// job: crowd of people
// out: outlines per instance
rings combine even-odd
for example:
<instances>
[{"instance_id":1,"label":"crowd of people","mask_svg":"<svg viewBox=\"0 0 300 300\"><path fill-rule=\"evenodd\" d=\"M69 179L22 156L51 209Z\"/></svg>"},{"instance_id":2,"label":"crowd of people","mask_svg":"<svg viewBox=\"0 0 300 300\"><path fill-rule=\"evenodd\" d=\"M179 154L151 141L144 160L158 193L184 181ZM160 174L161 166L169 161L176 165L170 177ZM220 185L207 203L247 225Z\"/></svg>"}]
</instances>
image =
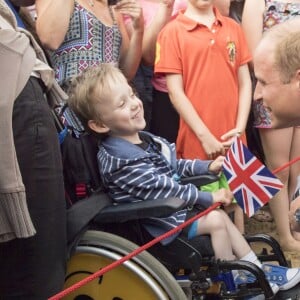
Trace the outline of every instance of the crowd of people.
<instances>
[{"instance_id":1,"label":"crowd of people","mask_svg":"<svg viewBox=\"0 0 300 300\"><path fill-rule=\"evenodd\" d=\"M0 84L2 108L0 112L1 135L0 143L0 292L3 299L45 299L62 289L67 258L66 215L61 157L57 132L51 110L67 102L87 129L103 135L98 155L99 171L104 184L115 201L142 200L178 196L198 210L220 201L227 207L234 197L229 190L223 189L210 193L200 191L193 185L180 185L177 177L220 172L224 156L237 135L246 143L249 136L255 134L257 139L248 139L250 149L260 149L261 143L264 163L272 170L300 155L300 130L300 112L298 108L300 95L300 33L299 28L300 0L121 0L111 6L104 0L0 0L0 49L1 75ZM240 259L253 262L264 270L274 292L288 289L300 282L300 269L281 268L279 273L287 279L284 284L271 278L273 273L279 274L278 266L262 265L243 237L244 229L244 213L235 205L232 220L224 210L219 209L193 223L187 232L189 238L210 233L215 256L220 259ZM300 251L300 237L291 231L289 220L289 207L300 171L299 161L278 174L285 187L268 203L277 228L281 247L285 250ZM170 218L145 221L145 228L154 237L183 222L190 215L184 210L174 213ZM233 274L237 283L241 278L238 273Z\"/></svg>"}]
</instances>

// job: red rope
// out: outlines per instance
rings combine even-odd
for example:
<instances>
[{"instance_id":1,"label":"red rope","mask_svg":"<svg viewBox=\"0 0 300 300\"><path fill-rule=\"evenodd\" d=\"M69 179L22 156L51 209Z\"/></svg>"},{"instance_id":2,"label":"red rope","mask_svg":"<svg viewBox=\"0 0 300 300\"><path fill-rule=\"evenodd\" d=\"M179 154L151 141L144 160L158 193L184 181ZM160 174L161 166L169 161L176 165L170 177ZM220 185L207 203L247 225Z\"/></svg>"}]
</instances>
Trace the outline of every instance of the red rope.
<instances>
[{"instance_id":1,"label":"red rope","mask_svg":"<svg viewBox=\"0 0 300 300\"><path fill-rule=\"evenodd\" d=\"M149 248L155 244L177 232L192 223L196 220L203 216L216 208L222 204L217 202L204 211L200 213L186 221L182 224L176 227L162 235L154 239L140 247L136 249L120 259L115 261L91 275L73 285L48 299L49 300L56 300L60 299L84 285L88 283L96 278L98 278L105 273L118 266L145 250Z\"/></svg>"},{"instance_id":2,"label":"red rope","mask_svg":"<svg viewBox=\"0 0 300 300\"><path fill-rule=\"evenodd\" d=\"M288 162L280 167L279 167L272 171L273 174L275 174L290 166L291 165L300 160L300 157L298 157Z\"/></svg>"}]
</instances>

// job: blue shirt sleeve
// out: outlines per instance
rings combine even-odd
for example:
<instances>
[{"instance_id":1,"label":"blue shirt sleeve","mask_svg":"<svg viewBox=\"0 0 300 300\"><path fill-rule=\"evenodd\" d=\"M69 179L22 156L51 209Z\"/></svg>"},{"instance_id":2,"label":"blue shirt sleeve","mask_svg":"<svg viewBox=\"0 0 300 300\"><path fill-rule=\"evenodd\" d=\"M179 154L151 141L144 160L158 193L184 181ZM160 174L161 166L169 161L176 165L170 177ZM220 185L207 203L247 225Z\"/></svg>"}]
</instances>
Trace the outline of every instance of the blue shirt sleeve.
<instances>
[{"instance_id":1,"label":"blue shirt sleeve","mask_svg":"<svg viewBox=\"0 0 300 300\"><path fill-rule=\"evenodd\" d=\"M187 206L191 206L197 204L204 208L209 207L212 203L212 193L199 191L197 187L191 184L182 185L175 180L171 178L171 174L162 174L158 172L155 166L147 161L141 160L136 160L138 161L132 162L113 172L108 176L108 174L105 175L105 180L108 185L111 197L117 202L128 201L130 196L135 199L140 200L149 200L162 198L162 199L170 197L177 197L182 199L186 202ZM200 167L197 163L195 166L190 166L191 170Z\"/></svg>"},{"instance_id":2,"label":"blue shirt sleeve","mask_svg":"<svg viewBox=\"0 0 300 300\"><path fill-rule=\"evenodd\" d=\"M177 162L177 172L179 176L186 177L208 174L210 173L208 169L210 164L213 161L209 160L202 160L196 159L192 160L186 159L178 159Z\"/></svg>"}]
</instances>

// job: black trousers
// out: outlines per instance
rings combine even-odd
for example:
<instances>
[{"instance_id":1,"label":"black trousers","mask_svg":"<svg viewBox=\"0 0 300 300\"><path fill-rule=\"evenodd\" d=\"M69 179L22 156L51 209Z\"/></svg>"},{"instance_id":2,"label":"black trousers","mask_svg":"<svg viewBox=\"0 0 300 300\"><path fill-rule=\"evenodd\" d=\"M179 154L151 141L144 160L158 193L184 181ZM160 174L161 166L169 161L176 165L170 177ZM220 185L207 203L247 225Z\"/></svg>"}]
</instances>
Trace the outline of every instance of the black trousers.
<instances>
[{"instance_id":1,"label":"black trousers","mask_svg":"<svg viewBox=\"0 0 300 300\"><path fill-rule=\"evenodd\" d=\"M168 93L163 92L153 89L152 115L150 127L150 132L154 134L162 137L166 139L170 142L176 142L179 126L179 116L177 112L173 106L170 100Z\"/></svg>"},{"instance_id":2,"label":"black trousers","mask_svg":"<svg viewBox=\"0 0 300 300\"><path fill-rule=\"evenodd\" d=\"M15 101L13 113L13 127L15 146L19 165L25 187L30 216L37 232L35 236L25 239L15 239L6 243L0 243L0 299L40 300L48 298L63 289L66 259L66 214L61 157L57 134L51 113L43 94L42 86L38 78L31 77L22 92Z\"/></svg>"}]
</instances>

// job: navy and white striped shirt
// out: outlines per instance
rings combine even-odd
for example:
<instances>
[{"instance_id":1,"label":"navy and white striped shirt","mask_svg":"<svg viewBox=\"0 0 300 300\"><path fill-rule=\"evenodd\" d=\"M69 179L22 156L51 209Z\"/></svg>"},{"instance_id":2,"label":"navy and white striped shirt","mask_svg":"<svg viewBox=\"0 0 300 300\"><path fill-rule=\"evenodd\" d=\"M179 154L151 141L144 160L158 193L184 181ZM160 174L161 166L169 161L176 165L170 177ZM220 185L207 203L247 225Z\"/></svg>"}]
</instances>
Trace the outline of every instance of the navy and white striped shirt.
<instances>
[{"instance_id":1,"label":"navy and white striped shirt","mask_svg":"<svg viewBox=\"0 0 300 300\"><path fill-rule=\"evenodd\" d=\"M178 182L178 178L199 175L208 173L208 167L211 161L194 160L176 159L175 145L168 142L164 139L142 131L141 135L152 139L155 143L159 145L160 150L155 149L156 145L152 147L153 151L147 152L140 147L120 138L108 137L101 143L97 157L98 157L99 169L104 186L108 189L109 194L115 202L119 203L131 201L146 201L161 198L162 200L171 197L177 197L186 201L186 206L192 206L196 204L206 208L212 204L212 197L211 193L198 191L200 190L192 184L182 185ZM147 230L155 237L177 226L185 221L186 215L186 210L181 210L166 218L153 218L145 220L144 224ZM164 241L164 243L169 242L175 238L174 235L169 239Z\"/></svg>"}]
</instances>

